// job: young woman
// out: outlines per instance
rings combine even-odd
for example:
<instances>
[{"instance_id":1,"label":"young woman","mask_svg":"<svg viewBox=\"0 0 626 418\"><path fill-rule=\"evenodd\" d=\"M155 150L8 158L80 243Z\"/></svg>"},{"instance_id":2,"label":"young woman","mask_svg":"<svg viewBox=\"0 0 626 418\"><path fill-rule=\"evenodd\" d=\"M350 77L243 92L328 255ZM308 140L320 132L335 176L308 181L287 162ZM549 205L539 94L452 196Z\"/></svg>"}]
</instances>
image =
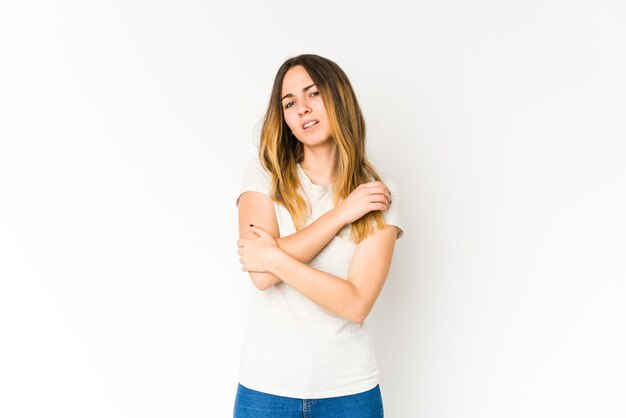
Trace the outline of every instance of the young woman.
<instances>
[{"instance_id":1,"label":"young woman","mask_svg":"<svg viewBox=\"0 0 626 418\"><path fill-rule=\"evenodd\" d=\"M255 286L252 290L247 332L241 357L239 381L234 410L234 417L383 417L383 408L373 347L365 321L385 282L391 264L395 241L403 234L399 217L397 188L390 179L382 178L366 158L364 120L347 75L333 62L317 55L302 55L285 61L276 75L261 133L259 156L252 159L248 165L238 199L240 239L237 244L243 271L247 271Z\"/></svg>"}]
</instances>

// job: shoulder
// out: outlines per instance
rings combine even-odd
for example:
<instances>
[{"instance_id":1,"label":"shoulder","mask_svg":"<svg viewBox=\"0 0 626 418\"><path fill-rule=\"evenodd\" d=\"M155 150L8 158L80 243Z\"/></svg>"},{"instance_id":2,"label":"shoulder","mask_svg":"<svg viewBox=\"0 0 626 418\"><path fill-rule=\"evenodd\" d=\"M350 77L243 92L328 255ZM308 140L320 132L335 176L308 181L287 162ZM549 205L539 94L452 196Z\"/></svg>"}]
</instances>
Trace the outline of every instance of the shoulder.
<instances>
[{"instance_id":1,"label":"shoulder","mask_svg":"<svg viewBox=\"0 0 626 418\"><path fill-rule=\"evenodd\" d=\"M252 178L267 180L271 179L271 175L263 166L258 155L257 155L250 158L246 166L244 177L247 179Z\"/></svg>"},{"instance_id":2,"label":"shoulder","mask_svg":"<svg viewBox=\"0 0 626 418\"><path fill-rule=\"evenodd\" d=\"M393 195L394 193L398 195L400 194L400 189L398 185L395 180L391 177L383 173L379 172L380 180L380 181L384 183L391 193Z\"/></svg>"},{"instance_id":3,"label":"shoulder","mask_svg":"<svg viewBox=\"0 0 626 418\"><path fill-rule=\"evenodd\" d=\"M258 192L270 196L271 178L270 173L266 171L262 165L258 156L255 156L250 158L246 166L238 197L236 202L238 205L239 198L244 192L251 191Z\"/></svg>"},{"instance_id":4,"label":"shoulder","mask_svg":"<svg viewBox=\"0 0 626 418\"><path fill-rule=\"evenodd\" d=\"M390 177L386 175L382 174L379 176L381 177L381 181L387 186L390 191L395 190L399 190L399 188L396 182Z\"/></svg>"},{"instance_id":5,"label":"shoulder","mask_svg":"<svg viewBox=\"0 0 626 418\"><path fill-rule=\"evenodd\" d=\"M262 164L258 155L253 155L255 156L250 157L246 165L246 170L252 169L252 170L269 174L265 169Z\"/></svg>"},{"instance_id":6,"label":"shoulder","mask_svg":"<svg viewBox=\"0 0 626 418\"><path fill-rule=\"evenodd\" d=\"M395 181L390 177L380 173L381 180L387 187L391 195L391 204L388 210L383 213L384 218L388 225L394 225L399 228L397 238L404 236L404 227L401 212L401 192L399 187Z\"/></svg>"},{"instance_id":7,"label":"shoulder","mask_svg":"<svg viewBox=\"0 0 626 418\"><path fill-rule=\"evenodd\" d=\"M377 173L381 181L391 190L395 190L399 189L397 184L392 177L388 176L385 172L379 169L378 167L372 166ZM375 180L372 175L369 175L369 181L373 181Z\"/></svg>"}]
</instances>

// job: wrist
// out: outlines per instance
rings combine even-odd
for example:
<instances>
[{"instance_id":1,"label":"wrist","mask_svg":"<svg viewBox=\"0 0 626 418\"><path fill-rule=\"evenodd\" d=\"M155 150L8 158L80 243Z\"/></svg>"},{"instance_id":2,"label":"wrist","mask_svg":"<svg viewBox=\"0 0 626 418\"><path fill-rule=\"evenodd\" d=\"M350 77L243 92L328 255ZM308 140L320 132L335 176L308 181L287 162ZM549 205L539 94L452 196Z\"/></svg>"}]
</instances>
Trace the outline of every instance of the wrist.
<instances>
[{"instance_id":1,"label":"wrist","mask_svg":"<svg viewBox=\"0 0 626 418\"><path fill-rule=\"evenodd\" d=\"M344 226L350 223L344 216L342 211L340 205L336 206L325 214L330 218L332 222L335 226L337 230L341 230Z\"/></svg>"},{"instance_id":2,"label":"wrist","mask_svg":"<svg viewBox=\"0 0 626 418\"><path fill-rule=\"evenodd\" d=\"M267 271L272 273L276 275L276 269L281 263L285 256L288 256L288 254L278 246L272 248L268 255L267 262Z\"/></svg>"}]
</instances>

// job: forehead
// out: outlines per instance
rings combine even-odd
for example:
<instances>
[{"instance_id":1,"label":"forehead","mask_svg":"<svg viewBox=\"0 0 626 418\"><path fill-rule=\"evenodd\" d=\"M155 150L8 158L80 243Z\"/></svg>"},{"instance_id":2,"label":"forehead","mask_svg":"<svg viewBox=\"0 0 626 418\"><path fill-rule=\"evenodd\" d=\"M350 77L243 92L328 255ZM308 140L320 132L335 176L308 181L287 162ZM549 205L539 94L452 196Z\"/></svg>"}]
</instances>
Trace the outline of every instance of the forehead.
<instances>
[{"instance_id":1,"label":"forehead","mask_svg":"<svg viewBox=\"0 0 626 418\"><path fill-rule=\"evenodd\" d=\"M282 86L281 97L289 93L295 94L313 83L313 82L307 71L301 66L296 66L287 71L284 77Z\"/></svg>"}]
</instances>

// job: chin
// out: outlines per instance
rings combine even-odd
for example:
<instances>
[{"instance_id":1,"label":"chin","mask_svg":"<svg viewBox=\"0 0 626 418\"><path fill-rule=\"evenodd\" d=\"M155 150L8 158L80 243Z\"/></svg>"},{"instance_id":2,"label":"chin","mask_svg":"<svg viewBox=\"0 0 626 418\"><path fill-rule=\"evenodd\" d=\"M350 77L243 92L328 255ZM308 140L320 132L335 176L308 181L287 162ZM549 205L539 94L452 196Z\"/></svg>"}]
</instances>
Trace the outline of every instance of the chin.
<instances>
[{"instance_id":1,"label":"chin","mask_svg":"<svg viewBox=\"0 0 626 418\"><path fill-rule=\"evenodd\" d=\"M312 147L316 147L326 145L331 142L333 140L329 138L325 139L319 139L305 138L304 140L300 140L301 143L306 146Z\"/></svg>"},{"instance_id":2,"label":"chin","mask_svg":"<svg viewBox=\"0 0 626 418\"><path fill-rule=\"evenodd\" d=\"M310 145L321 145L333 140L330 134L312 133L311 134L303 133L299 139L303 144Z\"/></svg>"}]
</instances>

